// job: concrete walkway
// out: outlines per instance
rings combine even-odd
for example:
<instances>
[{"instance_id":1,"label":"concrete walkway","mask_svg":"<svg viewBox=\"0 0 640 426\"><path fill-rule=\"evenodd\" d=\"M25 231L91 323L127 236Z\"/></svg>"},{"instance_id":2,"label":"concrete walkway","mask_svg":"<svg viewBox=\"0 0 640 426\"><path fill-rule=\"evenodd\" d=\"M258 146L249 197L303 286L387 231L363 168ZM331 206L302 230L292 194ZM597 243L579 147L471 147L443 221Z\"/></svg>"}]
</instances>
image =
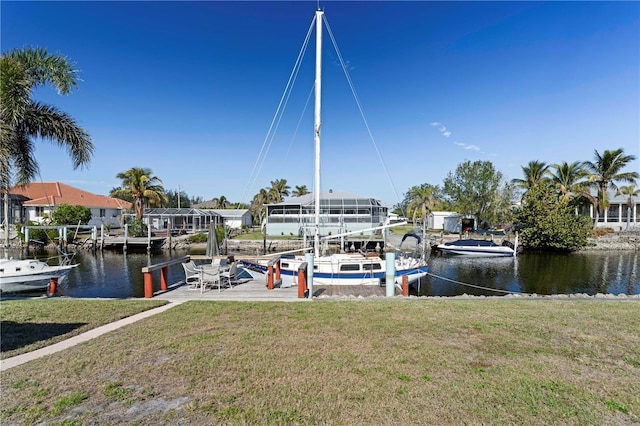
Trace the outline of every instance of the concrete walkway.
<instances>
[{"instance_id":1,"label":"concrete walkway","mask_svg":"<svg viewBox=\"0 0 640 426\"><path fill-rule=\"evenodd\" d=\"M165 311L183 302L181 301L174 301L160 307L148 310L114 322L101 326L65 340L37 350L5 359L0 361L0 371L5 371L9 369L25 363L66 349L86 341L93 339L109 332L151 316Z\"/></svg>"}]
</instances>

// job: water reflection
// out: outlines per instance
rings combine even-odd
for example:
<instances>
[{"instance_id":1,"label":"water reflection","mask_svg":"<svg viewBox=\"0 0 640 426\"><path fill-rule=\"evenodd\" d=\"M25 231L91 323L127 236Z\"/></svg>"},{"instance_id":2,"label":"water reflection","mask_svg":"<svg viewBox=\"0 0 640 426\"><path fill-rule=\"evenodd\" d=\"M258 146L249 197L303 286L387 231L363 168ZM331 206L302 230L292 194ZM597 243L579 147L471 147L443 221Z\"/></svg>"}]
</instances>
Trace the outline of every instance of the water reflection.
<instances>
[{"instance_id":1,"label":"water reflection","mask_svg":"<svg viewBox=\"0 0 640 426\"><path fill-rule=\"evenodd\" d=\"M584 293L592 295L598 293L629 294L640 294L640 279L638 275L638 251L606 251L565 254L551 253L527 253L515 258L434 257L430 261L430 272L458 282L496 289L523 293L552 294ZM456 284L429 276L422 280L419 294L424 295L450 296L463 294L482 295L500 295L504 293L478 289L460 284Z\"/></svg>"}]
</instances>

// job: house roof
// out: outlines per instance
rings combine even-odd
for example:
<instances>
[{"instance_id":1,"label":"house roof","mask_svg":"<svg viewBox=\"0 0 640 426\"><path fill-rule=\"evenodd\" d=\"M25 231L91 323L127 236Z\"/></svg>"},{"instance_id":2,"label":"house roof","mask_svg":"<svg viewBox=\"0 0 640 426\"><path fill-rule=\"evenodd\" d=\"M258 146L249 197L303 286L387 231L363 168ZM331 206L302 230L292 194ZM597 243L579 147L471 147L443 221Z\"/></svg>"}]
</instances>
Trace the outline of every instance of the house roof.
<instances>
[{"instance_id":1,"label":"house roof","mask_svg":"<svg viewBox=\"0 0 640 426\"><path fill-rule=\"evenodd\" d=\"M248 213L249 213L249 209L213 209L212 211L221 216L224 218L241 218Z\"/></svg>"},{"instance_id":2,"label":"house roof","mask_svg":"<svg viewBox=\"0 0 640 426\"><path fill-rule=\"evenodd\" d=\"M22 204L26 206L55 206L65 203L71 205L79 205L90 208L130 209L132 205L131 203L120 199L101 195L97 195L65 184L58 182L43 182L41 183L32 183L22 186L15 186L10 189L10 193L21 195L29 199Z\"/></svg>"},{"instance_id":3,"label":"house roof","mask_svg":"<svg viewBox=\"0 0 640 426\"><path fill-rule=\"evenodd\" d=\"M364 197L344 191L337 191L331 190L329 191L321 191L320 193L321 205L325 203L329 200L348 200L352 202L355 201L360 204L384 206L384 204L378 200L372 198ZM311 205L315 203L315 194L311 192L302 196L289 198L288 200L279 203L271 204L265 204L269 206L282 205Z\"/></svg>"},{"instance_id":4,"label":"house roof","mask_svg":"<svg viewBox=\"0 0 640 426\"><path fill-rule=\"evenodd\" d=\"M194 208L155 208L149 209L145 209L145 215L150 216L214 216L217 214L210 210L206 210Z\"/></svg>"}]
</instances>

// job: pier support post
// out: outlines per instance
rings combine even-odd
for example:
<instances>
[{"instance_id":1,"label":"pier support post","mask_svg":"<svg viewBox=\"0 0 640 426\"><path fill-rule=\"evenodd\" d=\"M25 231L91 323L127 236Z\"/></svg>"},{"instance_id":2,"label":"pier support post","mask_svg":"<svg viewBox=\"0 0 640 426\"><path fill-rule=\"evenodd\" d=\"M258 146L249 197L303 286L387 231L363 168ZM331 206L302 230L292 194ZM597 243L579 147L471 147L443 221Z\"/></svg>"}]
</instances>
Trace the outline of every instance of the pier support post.
<instances>
[{"instance_id":1,"label":"pier support post","mask_svg":"<svg viewBox=\"0 0 640 426\"><path fill-rule=\"evenodd\" d=\"M386 254L386 297L391 297L395 296L395 253L391 252Z\"/></svg>"},{"instance_id":2,"label":"pier support post","mask_svg":"<svg viewBox=\"0 0 640 426\"><path fill-rule=\"evenodd\" d=\"M53 296L57 293L57 289L58 279L57 277L53 277L50 279L48 291L49 296Z\"/></svg>"},{"instance_id":3,"label":"pier support post","mask_svg":"<svg viewBox=\"0 0 640 426\"><path fill-rule=\"evenodd\" d=\"M305 260L307 264L307 276L308 298L312 300L313 294L313 285L314 263L314 255L306 252L305 256Z\"/></svg>"},{"instance_id":4,"label":"pier support post","mask_svg":"<svg viewBox=\"0 0 640 426\"><path fill-rule=\"evenodd\" d=\"M162 291L167 291L168 289L168 266L166 266L161 269L161 276L160 287Z\"/></svg>"},{"instance_id":5,"label":"pier support post","mask_svg":"<svg viewBox=\"0 0 640 426\"><path fill-rule=\"evenodd\" d=\"M307 282L306 278L307 272L307 263L305 262L299 266L298 271L298 284L297 282L298 290L298 298L304 298L304 294L307 289Z\"/></svg>"},{"instance_id":6,"label":"pier support post","mask_svg":"<svg viewBox=\"0 0 640 426\"><path fill-rule=\"evenodd\" d=\"M268 266L267 279L267 289L269 290L273 290L274 286L274 274L273 267L270 263Z\"/></svg>"},{"instance_id":7,"label":"pier support post","mask_svg":"<svg viewBox=\"0 0 640 426\"><path fill-rule=\"evenodd\" d=\"M147 298L152 298L153 296L153 287L152 274L150 271L144 273L144 297Z\"/></svg>"},{"instance_id":8,"label":"pier support post","mask_svg":"<svg viewBox=\"0 0 640 426\"><path fill-rule=\"evenodd\" d=\"M127 249L128 231L128 224L125 224L124 229L124 237L123 252L125 252L125 254Z\"/></svg>"},{"instance_id":9,"label":"pier support post","mask_svg":"<svg viewBox=\"0 0 640 426\"><path fill-rule=\"evenodd\" d=\"M403 275L402 278L402 296L407 297L409 294L409 282L408 277L407 275Z\"/></svg>"}]
</instances>

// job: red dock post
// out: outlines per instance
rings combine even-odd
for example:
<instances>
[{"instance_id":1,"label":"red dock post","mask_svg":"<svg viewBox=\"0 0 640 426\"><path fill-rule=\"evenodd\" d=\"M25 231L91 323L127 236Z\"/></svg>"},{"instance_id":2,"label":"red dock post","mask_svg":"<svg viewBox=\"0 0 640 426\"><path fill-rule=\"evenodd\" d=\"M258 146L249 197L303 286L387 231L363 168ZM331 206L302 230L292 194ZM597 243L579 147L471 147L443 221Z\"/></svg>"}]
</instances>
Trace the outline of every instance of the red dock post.
<instances>
[{"instance_id":1,"label":"red dock post","mask_svg":"<svg viewBox=\"0 0 640 426\"><path fill-rule=\"evenodd\" d=\"M49 296L52 296L56 294L57 292L58 277L53 277L50 279L49 286Z\"/></svg>"},{"instance_id":2,"label":"red dock post","mask_svg":"<svg viewBox=\"0 0 640 426\"><path fill-rule=\"evenodd\" d=\"M281 271L280 262L280 258L278 258L275 267L275 278L276 280L280 280L281 278Z\"/></svg>"},{"instance_id":3,"label":"red dock post","mask_svg":"<svg viewBox=\"0 0 640 426\"><path fill-rule=\"evenodd\" d=\"M402 296L408 296L409 294L408 276L407 275L403 275L402 278Z\"/></svg>"},{"instance_id":4,"label":"red dock post","mask_svg":"<svg viewBox=\"0 0 640 426\"><path fill-rule=\"evenodd\" d=\"M298 271L298 298L304 298L304 295L307 290L307 280L306 282L307 273L306 275L307 269L307 263L305 262L299 266Z\"/></svg>"},{"instance_id":5,"label":"red dock post","mask_svg":"<svg viewBox=\"0 0 640 426\"><path fill-rule=\"evenodd\" d=\"M153 294L152 273L150 271L144 273L144 297L147 298L153 298Z\"/></svg>"},{"instance_id":6,"label":"red dock post","mask_svg":"<svg viewBox=\"0 0 640 426\"><path fill-rule=\"evenodd\" d=\"M161 287L160 287L162 291L167 291L168 287L168 266L164 266L161 270Z\"/></svg>"},{"instance_id":7,"label":"red dock post","mask_svg":"<svg viewBox=\"0 0 640 426\"><path fill-rule=\"evenodd\" d=\"M274 271L273 264L272 266L271 263L268 265L267 282L267 286L268 290L273 290L274 288Z\"/></svg>"}]
</instances>

